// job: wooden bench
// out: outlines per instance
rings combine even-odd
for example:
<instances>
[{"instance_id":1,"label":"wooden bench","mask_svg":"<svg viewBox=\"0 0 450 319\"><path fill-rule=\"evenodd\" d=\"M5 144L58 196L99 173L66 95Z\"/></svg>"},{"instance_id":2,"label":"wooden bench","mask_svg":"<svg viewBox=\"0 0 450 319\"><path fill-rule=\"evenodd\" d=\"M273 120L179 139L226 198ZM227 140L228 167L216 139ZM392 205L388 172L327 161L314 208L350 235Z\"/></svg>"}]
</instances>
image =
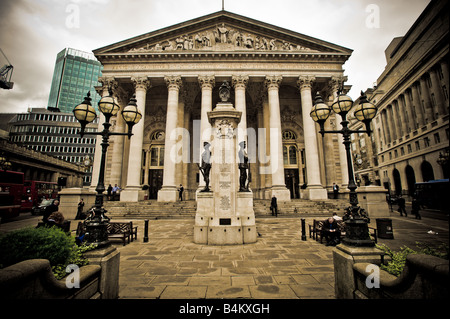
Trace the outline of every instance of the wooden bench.
<instances>
[{"instance_id":1,"label":"wooden bench","mask_svg":"<svg viewBox=\"0 0 450 319\"><path fill-rule=\"evenodd\" d=\"M107 227L108 237L108 239L121 239L123 243L124 247L127 239L129 244L132 236L132 223L130 222L126 222L122 223L118 222L110 222Z\"/></svg>"},{"instance_id":2,"label":"wooden bench","mask_svg":"<svg viewBox=\"0 0 450 319\"><path fill-rule=\"evenodd\" d=\"M125 245L127 240L129 244L133 239L133 234L135 239L137 239L137 230L138 226L133 226L132 222L122 222L124 223L116 222L110 222L107 227L108 239L120 239L123 241L123 245ZM76 232L76 239L85 234L85 226L84 222L79 222Z\"/></svg>"},{"instance_id":3,"label":"wooden bench","mask_svg":"<svg viewBox=\"0 0 450 319\"><path fill-rule=\"evenodd\" d=\"M131 241L133 241L133 236L134 234L134 239L137 240L137 230L138 226L133 226L133 224L130 220L131 236Z\"/></svg>"},{"instance_id":4,"label":"wooden bench","mask_svg":"<svg viewBox=\"0 0 450 319\"><path fill-rule=\"evenodd\" d=\"M322 228L325 221L326 220L315 220L314 218L312 225L309 225L309 237L314 239L318 242L320 238L320 243L323 243ZM345 232L345 222L341 220L336 221L341 234L341 239L345 237L346 233ZM374 242L377 243L377 229L369 226L369 231L370 235L374 238Z\"/></svg>"}]
</instances>

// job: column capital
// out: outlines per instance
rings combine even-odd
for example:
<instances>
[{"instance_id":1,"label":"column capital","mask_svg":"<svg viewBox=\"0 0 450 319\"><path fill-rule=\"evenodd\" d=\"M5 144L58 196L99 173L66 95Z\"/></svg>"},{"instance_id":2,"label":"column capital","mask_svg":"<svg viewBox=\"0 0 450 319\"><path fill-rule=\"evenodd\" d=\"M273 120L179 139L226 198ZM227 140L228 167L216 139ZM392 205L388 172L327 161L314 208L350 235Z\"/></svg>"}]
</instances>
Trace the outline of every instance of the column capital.
<instances>
[{"instance_id":1,"label":"column capital","mask_svg":"<svg viewBox=\"0 0 450 319\"><path fill-rule=\"evenodd\" d=\"M247 75L235 75L233 76L232 77L232 85L235 89L240 88L246 88L249 80L249 76Z\"/></svg>"},{"instance_id":2,"label":"column capital","mask_svg":"<svg viewBox=\"0 0 450 319\"><path fill-rule=\"evenodd\" d=\"M307 75L308 76L300 76L297 82L297 84L300 90L301 91L305 89L311 89L312 85L312 84L315 80L316 79L315 76L311 76Z\"/></svg>"},{"instance_id":3,"label":"column capital","mask_svg":"<svg viewBox=\"0 0 450 319\"><path fill-rule=\"evenodd\" d=\"M118 87L118 83L113 76L103 76L98 78L98 83L99 81L102 85L103 96L105 94L109 95L108 94L109 89L111 89L111 91L115 91Z\"/></svg>"},{"instance_id":4,"label":"column capital","mask_svg":"<svg viewBox=\"0 0 450 319\"><path fill-rule=\"evenodd\" d=\"M181 76L165 76L164 79L169 90L172 89L177 89L179 90L182 86L183 83L182 82Z\"/></svg>"},{"instance_id":5,"label":"column capital","mask_svg":"<svg viewBox=\"0 0 450 319\"><path fill-rule=\"evenodd\" d=\"M282 80L282 76L266 76L265 83L266 86L269 90L274 88L279 89L279 87L281 84Z\"/></svg>"},{"instance_id":6,"label":"column capital","mask_svg":"<svg viewBox=\"0 0 450 319\"><path fill-rule=\"evenodd\" d=\"M145 91L151 87L151 85L150 80L146 77L132 77L131 80L132 81L136 91L140 90L144 90Z\"/></svg>"},{"instance_id":7,"label":"column capital","mask_svg":"<svg viewBox=\"0 0 450 319\"><path fill-rule=\"evenodd\" d=\"M213 89L215 85L215 78L214 76L204 75L200 75L202 76L198 76L198 81L201 88L208 88Z\"/></svg>"},{"instance_id":8,"label":"column capital","mask_svg":"<svg viewBox=\"0 0 450 319\"><path fill-rule=\"evenodd\" d=\"M328 83L329 86L333 93L337 92L344 84L348 79L348 77L346 76L332 76Z\"/></svg>"}]
</instances>

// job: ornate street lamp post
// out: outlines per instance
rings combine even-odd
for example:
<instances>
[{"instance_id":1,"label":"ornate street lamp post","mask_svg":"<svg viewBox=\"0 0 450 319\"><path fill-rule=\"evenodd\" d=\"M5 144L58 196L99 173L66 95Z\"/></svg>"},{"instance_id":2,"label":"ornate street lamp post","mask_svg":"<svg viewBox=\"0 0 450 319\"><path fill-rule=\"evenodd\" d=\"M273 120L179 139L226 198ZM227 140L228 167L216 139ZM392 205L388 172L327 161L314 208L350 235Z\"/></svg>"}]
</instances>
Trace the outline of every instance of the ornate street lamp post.
<instances>
[{"instance_id":1,"label":"ornate street lamp post","mask_svg":"<svg viewBox=\"0 0 450 319\"><path fill-rule=\"evenodd\" d=\"M98 103L99 110L105 115L105 121L103 124L104 129L100 132L91 132L85 133L85 128L87 124L92 122L96 117L96 113L91 104L90 92L88 92L83 102L74 108L73 113L81 125L80 135L82 138L85 134L102 136L102 151L101 158L98 181L96 188L96 196L94 208L92 212L85 221L86 229L85 240L87 244L95 244L99 247L104 247L109 245L107 227L110 219L105 215L106 211L103 207L103 192L105 191L104 176L106 161L106 154L109 143L109 137L113 135L127 135L129 139L132 135L132 127L139 122L142 116L137 107L135 96L131 98L129 103L122 111L122 115L128 126L128 133L118 133L110 131L111 124L109 119L118 113L120 108L113 97L110 89L109 95L102 98Z\"/></svg>"},{"instance_id":2,"label":"ornate street lamp post","mask_svg":"<svg viewBox=\"0 0 450 319\"><path fill-rule=\"evenodd\" d=\"M353 101L348 95L338 93L338 96L333 103L331 108L324 103L319 93L316 94L315 102L310 115L315 122L319 123L322 136L326 133L337 133L343 135L343 142L346 151L349 182L348 184L350 205L346 210L346 213L343 218L346 224L346 235L342 243L353 246L374 246L374 242L370 238L368 227L370 220L366 212L358 206L358 202L356 190L357 188L354 177L350 148L350 137L352 133L366 133L370 136L371 132L370 125L371 120L375 117L377 110L375 106L367 100L366 95L361 91L360 101L355 110L354 114L357 119L365 124L367 130L350 130L348 126L347 114L353 106ZM331 112L333 111L342 117L342 130L324 131L324 124Z\"/></svg>"}]
</instances>

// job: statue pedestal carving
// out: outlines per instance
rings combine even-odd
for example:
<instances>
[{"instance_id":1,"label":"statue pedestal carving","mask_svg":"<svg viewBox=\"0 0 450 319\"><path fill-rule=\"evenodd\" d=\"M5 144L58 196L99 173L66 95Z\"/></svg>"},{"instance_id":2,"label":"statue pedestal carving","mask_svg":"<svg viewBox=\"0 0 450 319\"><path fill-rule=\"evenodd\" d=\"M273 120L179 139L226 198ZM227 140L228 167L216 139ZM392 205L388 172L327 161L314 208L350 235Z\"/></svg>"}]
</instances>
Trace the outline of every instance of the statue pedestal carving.
<instances>
[{"instance_id":1,"label":"statue pedestal carving","mask_svg":"<svg viewBox=\"0 0 450 319\"><path fill-rule=\"evenodd\" d=\"M251 243L256 242L256 233L255 218L253 208L253 194L251 190L239 193L239 176L237 156L237 147L235 130L240 120L241 112L235 110L231 103L222 102L218 104L212 112L208 112L208 116L215 134L211 144L212 148L211 185L211 192L197 192L197 209L194 230L194 242L200 244L219 245Z\"/></svg>"}]
</instances>

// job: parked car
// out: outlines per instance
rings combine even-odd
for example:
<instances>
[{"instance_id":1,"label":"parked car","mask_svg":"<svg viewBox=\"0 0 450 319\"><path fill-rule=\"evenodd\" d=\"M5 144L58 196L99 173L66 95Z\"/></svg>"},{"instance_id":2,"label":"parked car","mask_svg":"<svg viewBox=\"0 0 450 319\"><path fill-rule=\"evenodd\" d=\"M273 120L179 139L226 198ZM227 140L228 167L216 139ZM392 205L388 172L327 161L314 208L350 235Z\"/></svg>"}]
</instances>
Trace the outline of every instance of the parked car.
<instances>
[{"instance_id":1,"label":"parked car","mask_svg":"<svg viewBox=\"0 0 450 319\"><path fill-rule=\"evenodd\" d=\"M43 215L43 214L45 211L46 207L47 207L53 203L55 199L43 199L39 205L37 206L33 206L31 211L32 215Z\"/></svg>"}]
</instances>

